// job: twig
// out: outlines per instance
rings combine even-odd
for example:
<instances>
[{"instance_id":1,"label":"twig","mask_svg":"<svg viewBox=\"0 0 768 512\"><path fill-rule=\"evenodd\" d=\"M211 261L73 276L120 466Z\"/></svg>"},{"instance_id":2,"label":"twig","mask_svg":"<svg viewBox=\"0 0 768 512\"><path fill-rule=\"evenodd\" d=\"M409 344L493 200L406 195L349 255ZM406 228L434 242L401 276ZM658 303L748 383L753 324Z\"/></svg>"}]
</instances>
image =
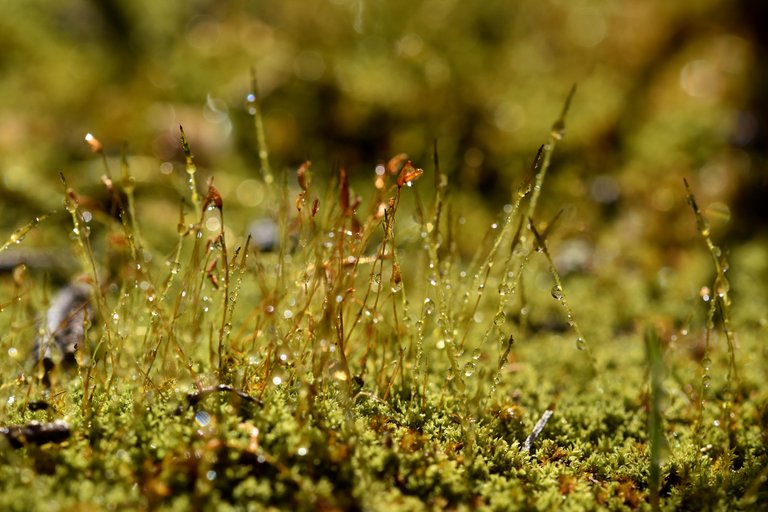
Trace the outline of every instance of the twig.
<instances>
[{"instance_id":1,"label":"twig","mask_svg":"<svg viewBox=\"0 0 768 512\"><path fill-rule=\"evenodd\" d=\"M231 386L223 384L217 385L202 389L198 391L187 393L187 401L190 406L194 406L212 394L218 392L227 392L236 395L244 400L255 404L262 405L262 402L258 399L246 393Z\"/></svg>"},{"instance_id":2,"label":"twig","mask_svg":"<svg viewBox=\"0 0 768 512\"><path fill-rule=\"evenodd\" d=\"M69 425L63 421L56 421L52 423L41 424L35 420L25 425L4 427L0 427L0 433L9 443L14 448L20 448L29 444L41 445L49 443L61 443L66 441L70 437L71 433Z\"/></svg>"},{"instance_id":3,"label":"twig","mask_svg":"<svg viewBox=\"0 0 768 512\"><path fill-rule=\"evenodd\" d=\"M550 418L554 412L554 406L550 406L542 415L541 417L535 425L530 435L526 439L523 446L523 450L526 452L531 452L533 445L537 438L543 430Z\"/></svg>"}]
</instances>

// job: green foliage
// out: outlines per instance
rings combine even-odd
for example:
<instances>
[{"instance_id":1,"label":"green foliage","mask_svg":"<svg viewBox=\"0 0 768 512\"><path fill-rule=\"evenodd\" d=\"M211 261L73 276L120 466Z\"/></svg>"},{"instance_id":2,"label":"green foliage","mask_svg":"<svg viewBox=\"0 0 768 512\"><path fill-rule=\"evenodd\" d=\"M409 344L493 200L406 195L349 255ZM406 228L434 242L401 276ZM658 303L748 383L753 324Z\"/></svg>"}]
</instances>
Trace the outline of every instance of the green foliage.
<instances>
[{"instance_id":1,"label":"green foliage","mask_svg":"<svg viewBox=\"0 0 768 512\"><path fill-rule=\"evenodd\" d=\"M562 117L533 165L531 179L513 190L513 200L469 262L458 254L455 241L462 224L446 214L448 182L435 160L434 201L411 201L412 196L429 188L421 170L397 157L376 177L367 207L357 199L343 169L326 192L316 190L307 163L298 174L299 191L287 186L287 177L265 186L280 211L277 250L263 253L227 229L223 213L229 202L213 184L179 214L177 245L167 258L156 254L138 234L148 232L131 208L133 190L124 190L127 204L116 195L118 218L91 212L74 189L66 188L66 205L73 224L71 248L90 277L98 313L79 352L77 369L53 368L48 383L24 362L23 345L37 330L26 311L43 309L51 292L37 272L18 269L4 285L8 299L1 317L6 324L4 375L13 376L2 389L4 424L66 419L73 433L67 442L2 451L3 509L34 509L50 502L61 508L84 506L183 509L193 502L219 508L243 506L346 509L477 508L503 510L522 508L660 508L760 500L765 456L760 422L743 398L748 393L765 402L754 368L736 380L730 317L723 317L728 350L724 355L711 344L713 313L706 315L706 357L725 356L726 379L715 383L709 366L689 357L683 334L645 335L650 374L644 372L641 334L590 310L590 301L604 303L589 281L560 275L550 247L554 223L537 225L532 219L551 155L565 125ZM192 150L182 131L190 187L197 194ZM9 246L46 226L35 221L12 233ZM702 367L712 398L698 397L696 370ZM585 333L607 329L615 336L584 344ZM723 263L717 258L716 288L724 282ZM662 464L665 437L673 441L669 458ZM126 165L121 187L135 182ZM647 300L642 315L653 315L654 301ZM729 412L725 432L717 407ZM690 198L701 230L704 217ZM29 406L34 400L48 405L43 412ZM564 312L553 307L552 296L566 307ZM552 416L533 427L546 409ZM548 272L556 282L549 298ZM22 489L34 484L34 497Z\"/></svg>"},{"instance_id":2,"label":"green foliage","mask_svg":"<svg viewBox=\"0 0 768 512\"><path fill-rule=\"evenodd\" d=\"M740 186L762 162L746 148L753 113L745 103L760 45L720 18L744 8L724 1L651 2L618 11L609 3L319 0L297 3L40 2L8 7L0 25L2 56L0 151L3 243L0 252L0 509L426 510L758 509L766 501L768 406L765 359L768 250L736 203ZM52 328L40 322L71 280L91 286L93 315L64 315L56 329L85 332L75 365L33 363L29 348ZM41 437L31 425L66 424L67 440ZM22 449L11 432L29 432Z\"/></svg>"}]
</instances>

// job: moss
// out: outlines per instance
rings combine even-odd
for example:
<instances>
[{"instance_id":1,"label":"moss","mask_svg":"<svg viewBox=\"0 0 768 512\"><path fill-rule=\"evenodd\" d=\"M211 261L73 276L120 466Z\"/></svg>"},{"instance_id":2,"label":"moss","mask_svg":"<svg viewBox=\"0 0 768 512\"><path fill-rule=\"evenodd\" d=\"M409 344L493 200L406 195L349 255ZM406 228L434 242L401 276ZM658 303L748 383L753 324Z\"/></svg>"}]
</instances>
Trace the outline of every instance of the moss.
<instances>
[{"instance_id":1,"label":"moss","mask_svg":"<svg viewBox=\"0 0 768 512\"><path fill-rule=\"evenodd\" d=\"M120 190L119 216L91 203L75 187L66 190L67 224L24 221L7 243L61 238L93 285L96 312L79 349L77 369L54 368L48 379L24 364L19 347L35 338L35 312L43 314L53 289L47 276L20 270L0 281L0 346L2 375L0 426L65 420L73 432L68 441L12 448L0 439L0 506L3 510L66 509L251 510L633 510L653 508L658 490L659 509L756 507L766 499L768 400L764 364L766 247L762 240L744 242L728 255L733 267L725 280L726 258L707 262L706 248L686 244L673 227L653 229L666 240L656 245L637 234L605 242L602 254L583 255L584 247L617 234L607 222L590 235L580 219L591 214L569 205L573 170L544 178L550 166L567 170L574 152L560 156L567 105L553 126L522 185L512 190L513 201L494 217L473 203L438 165L393 158L372 178L345 172L306 175L271 164L264 125L252 98L257 147L244 150L264 172L241 191L235 178L223 176L202 193L194 138L182 138L185 174L174 186L185 203L146 202L126 161L119 184L111 160L101 153L107 184ZM243 234L252 219L254 206L276 226L271 243L254 248ZM642 333L649 324L660 334L652 380L647 373ZM718 254L702 212L695 206L688 230L701 232L712 255ZM713 290L730 282L729 294L709 297ZM563 216L552 216L547 209L565 205Z\"/></svg>"}]
</instances>

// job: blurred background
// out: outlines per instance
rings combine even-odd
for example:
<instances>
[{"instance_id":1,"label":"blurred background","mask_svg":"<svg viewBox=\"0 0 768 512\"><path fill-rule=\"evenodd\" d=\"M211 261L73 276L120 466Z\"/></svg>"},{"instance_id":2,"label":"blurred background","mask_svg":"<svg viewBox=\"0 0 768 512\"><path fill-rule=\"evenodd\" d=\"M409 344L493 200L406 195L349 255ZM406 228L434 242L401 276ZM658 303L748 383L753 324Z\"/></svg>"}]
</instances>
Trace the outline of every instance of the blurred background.
<instances>
[{"instance_id":1,"label":"blurred background","mask_svg":"<svg viewBox=\"0 0 768 512\"><path fill-rule=\"evenodd\" d=\"M764 234L768 214L766 165L768 108L768 6L762 0L649 0L641 2L546 0L537 2L426 0L187 1L122 0L4 1L0 27L0 228L7 234L39 213L62 208L61 171L79 191L99 195L104 165L83 140L90 131L102 143L113 173L119 175L119 156L125 152L137 182L143 224L168 224L153 235L160 245L166 232L175 232L179 196L187 196L177 126L184 125L200 170L199 184L212 174L230 212L233 231L243 233L250 219L268 210L261 185L253 119L247 111L251 67L257 72L268 145L275 171L293 171L306 159L312 160L317 182L330 181L345 166L361 196L371 195L375 165L403 151L429 172L433 140L438 140L442 168L450 177L456 211L484 229L511 196L560 112L572 83L579 86L568 116L566 139L558 146L539 212L544 220L563 208L561 264L589 267L595 246L605 262L621 256L623 263L649 269L678 264L679 249L699 237L684 198L683 176L689 180L718 237L734 244ZM428 198L431 181L425 181L423 197Z\"/></svg>"}]
</instances>

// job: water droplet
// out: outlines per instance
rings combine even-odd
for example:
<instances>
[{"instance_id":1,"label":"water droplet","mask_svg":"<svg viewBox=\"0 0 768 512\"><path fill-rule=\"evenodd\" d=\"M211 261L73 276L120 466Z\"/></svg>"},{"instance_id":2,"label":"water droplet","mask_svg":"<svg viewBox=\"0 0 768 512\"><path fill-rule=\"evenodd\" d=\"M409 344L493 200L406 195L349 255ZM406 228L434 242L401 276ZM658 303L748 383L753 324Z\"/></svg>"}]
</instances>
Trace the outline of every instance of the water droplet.
<instances>
[{"instance_id":1,"label":"water droplet","mask_svg":"<svg viewBox=\"0 0 768 512\"><path fill-rule=\"evenodd\" d=\"M711 357L707 356L702 359L702 365L705 372L710 370L711 368L712 362Z\"/></svg>"},{"instance_id":2,"label":"water droplet","mask_svg":"<svg viewBox=\"0 0 768 512\"><path fill-rule=\"evenodd\" d=\"M297 450L297 455L301 457L306 456L308 452L308 449L305 447L299 447Z\"/></svg>"},{"instance_id":3,"label":"water droplet","mask_svg":"<svg viewBox=\"0 0 768 512\"><path fill-rule=\"evenodd\" d=\"M554 140L559 141L563 139L565 135L566 131L565 124L563 120L559 120L554 123L551 129L551 135Z\"/></svg>"},{"instance_id":4,"label":"water droplet","mask_svg":"<svg viewBox=\"0 0 768 512\"><path fill-rule=\"evenodd\" d=\"M443 339L441 339L436 342L436 348L440 350L444 349L445 347L445 340Z\"/></svg>"},{"instance_id":5,"label":"water droplet","mask_svg":"<svg viewBox=\"0 0 768 512\"><path fill-rule=\"evenodd\" d=\"M509 285L505 283L501 283L498 288L498 293L503 296L508 295L511 291L510 287Z\"/></svg>"},{"instance_id":6,"label":"water droplet","mask_svg":"<svg viewBox=\"0 0 768 512\"><path fill-rule=\"evenodd\" d=\"M454 379L455 375L453 369L449 368L446 373L446 380L450 382L451 381Z\"/></svg>"},{"instance_id":7,"label":"water droplet","mask_svg":"<svg viewBox=\"0 0 768 512\"><path fill-rule=\"evenodd\" d=\"M473 375L477 365L476 364L475 362L469 362L464 365L464 374L466 377L470 377Z\"/></svg>"},{"instance_id":8,"label":"water droplet","mask_svg":"<svg viewBox=\"0 0 768 512\"><path fill-rule=\"evenodd\" d=\"M211 481L215 480L217 475L216 471L212 470L209 470L206 474L206 478L210 481Z\"/></svg>"},{"instance_id":9,"label":"water droplet","mask_svg":"<svg viewBox=\"0 0 768 512\"><path fill-rule=\"evenodd\" d=\"M481 352L480 349L474 349L472 353L472 357L474 360L478 360L481 356Z\"/></svg>"},{"instance_id":10,"label":"water droplet","mask_svg":"<svg viewBox=\"0 0 768 512\"><path fill-rule=\"evenodd\" d=\"M564 296L562 288L559 285L555 284L551 290L551 296L557 300L562 300Z\"/></svg>"},{"instance_id":11,"label":"water droplet","mask_svg":"<svg viewBox=\"0 0 768 512\"><path fill-rule=\"evenodd\" d=\"M711 384L711 378L709 375L705 374L702 379L702 384L704 388L709 388Z\"/></svg>"},{"instance_id":12,"label":"water droplet","mask_svg":"<svg viewBox=\"0 0 768 512\"><path fill-rule=\"evenodd\" d=\"M402 289L402 285L399 283L398 283L391 286L391 290L393 294L396 293L400 292Z\"/></svg>"},{"instance_id":13,"label":"water droplet","mask_svg":"<svg viewBox=\"0 0 768 512\"><path fill-rule=\"evenodd\" d=\"M582 337L577 337L576 342L576 346L578 350L584 351L586 348L586 342L584 338Z\"/></svg>"},{"instance_id":14,"label":"water droplet","mask_svg":"<svg viewBox=\"0 0 768 512\"><path fill-rule=\"evenodd\" d=\"M14 347L12 347L8 349L8 354L11 358L15 358L17 356L18 352L18 350Z\"/></svg>"},{"instance_id":15,"label":"water droplet","mask_svg":"<svg viewBox=\"0 0 768 512\"><path fill-rule=\"evenodd\" d=\"M505 321L505 316L504 312L500 312L495 315L494 320L494 324L498 327L500 327L504 325Z\"/></svg>"},{"instance_id":16,"label":"water droplet","mask_svg":"<svg viewBox=\"0 0 768 512\"><path fill-rule=\"evenodd\" d=\"M434 312L434 301L430 298L429 297L425 299L424 304L424 314L428 316L433 314Z\"/></svg>"},{"instance_id":17,"label":"water droplet","mask_svg":"<svg viewBox=\"0 0 768 512\"><path fill-rule=\"evenodd\" d=\"M375 273L371 278L371 282L374 284L379 285L381 282L382 277L380 273Z\"/></svg>"},{"instance_id":18,"label":"water droplet","mask_svg":"<svg viewBox=\"0 0 768 512\"><path fill-rule=\"evenodd\" d=\"M209 413L205 411L198 411L195 415L195 422L201 427L206 427L210 423L211 417Z\"/></svg>"},{"instance_id":19,"label":"water droplet","mask_svg":"<svg viewBox=\"0 0 768 512\"><path fill-rule=\"evenodd\" d=\"M274 376L276 377L273 377L272 381L275 386L280 386L282 383L282 378L278 376Z\"/></svg>"}]
</instances>

